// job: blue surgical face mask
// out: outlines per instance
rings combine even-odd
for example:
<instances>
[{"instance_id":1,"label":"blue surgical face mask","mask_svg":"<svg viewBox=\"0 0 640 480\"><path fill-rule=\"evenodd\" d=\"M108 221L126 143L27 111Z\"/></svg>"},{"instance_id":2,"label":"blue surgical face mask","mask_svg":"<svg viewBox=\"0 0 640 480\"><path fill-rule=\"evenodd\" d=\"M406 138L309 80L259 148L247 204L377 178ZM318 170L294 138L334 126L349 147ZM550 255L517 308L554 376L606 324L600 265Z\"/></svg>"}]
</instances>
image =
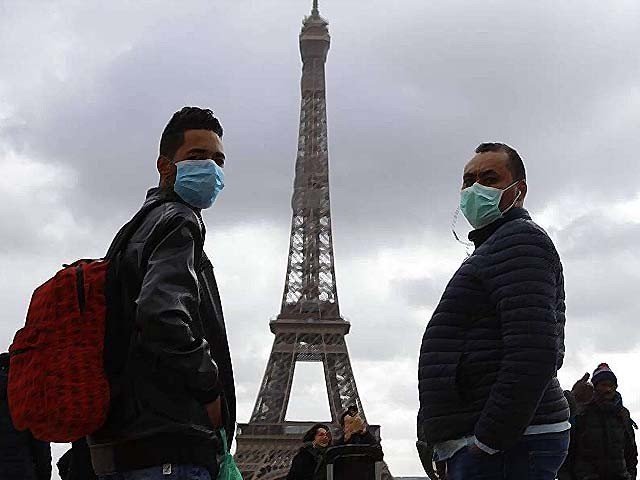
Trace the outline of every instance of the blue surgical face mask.
<instances>
[{"instance_id":1,"label":"blue surgical face mask","mask_svg":"<svg viewBox=\"0 0 640 480\"><path fill-rule=\"evenodd\" d=\"M521 193L520 190L512 203L503 213L499 207L503 193L518 183L517 181L504 189L499 189L482 185L476 182L471 186L462 190L460 204L460 209L471 225L475 229L479 229L490 224L501 217L512 208L520 197Z\"/></svg>"},{"instance_id":2,"label":"blue surgical face mask","mask_svg":"<svg viewBox=\"0 0 640 480\"><path fill-rule=\"evenodd\" d=\"M220 192L224 187L224 171L214 161L210 160L186 160L176 163L177 170L174 188L175 193L183 200L196 208L205 209L211 206Z\"/></svg>"}]
</instances>

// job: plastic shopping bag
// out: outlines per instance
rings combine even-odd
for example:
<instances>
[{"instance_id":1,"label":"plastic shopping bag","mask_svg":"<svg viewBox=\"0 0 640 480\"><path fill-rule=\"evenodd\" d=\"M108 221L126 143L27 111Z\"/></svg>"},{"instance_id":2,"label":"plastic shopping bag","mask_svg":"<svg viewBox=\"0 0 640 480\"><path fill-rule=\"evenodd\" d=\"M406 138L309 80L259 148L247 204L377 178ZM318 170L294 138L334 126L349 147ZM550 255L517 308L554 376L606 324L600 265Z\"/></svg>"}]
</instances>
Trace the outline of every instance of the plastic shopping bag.
<instances>
[{"instance_id":1,"label":"plastic shopping bag","mask_svg":"<svg viewBox=\"0 0 640 480\"><path fill-rule=\"evenodd\" d=\"M224 451L223 457L219 469L217 480L243 480L241 473L238 468L231 453L230 453L225 430L224 428L220 430Z\"/></svg>"}]
</instances>

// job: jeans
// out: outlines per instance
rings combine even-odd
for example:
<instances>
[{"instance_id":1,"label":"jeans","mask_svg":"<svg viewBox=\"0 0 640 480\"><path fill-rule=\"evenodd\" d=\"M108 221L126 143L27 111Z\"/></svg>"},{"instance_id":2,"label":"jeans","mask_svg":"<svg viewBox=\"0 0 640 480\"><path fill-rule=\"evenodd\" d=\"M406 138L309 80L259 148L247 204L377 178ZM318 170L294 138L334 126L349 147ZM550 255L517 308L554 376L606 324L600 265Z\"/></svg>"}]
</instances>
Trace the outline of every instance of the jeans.
<instances>
[{"instance_id":1,"label":"jeans","mask_svg":"<svg viewBox=\"0 0 640 480\"><path fill-rule=\"evenodd\" d=\"M144 469L109 475L100 476L98 480L211 480L210 474L206 468L192 465L179 465L171 464L152 467Z\"/></svg>"},{"instance_id":2,"label":"jeans","mask_svg":"<svg viewBox=\"0 0 640 480\"><path fill-rule=\"evenodd\" d=\"M447 461L447 480L554 480L559 469L567 456L569 443L569 431L564 432L532 435L526 435L513 447L508 450L491 455L466 447L459 451Z\"/></svg>"}]
</instances>

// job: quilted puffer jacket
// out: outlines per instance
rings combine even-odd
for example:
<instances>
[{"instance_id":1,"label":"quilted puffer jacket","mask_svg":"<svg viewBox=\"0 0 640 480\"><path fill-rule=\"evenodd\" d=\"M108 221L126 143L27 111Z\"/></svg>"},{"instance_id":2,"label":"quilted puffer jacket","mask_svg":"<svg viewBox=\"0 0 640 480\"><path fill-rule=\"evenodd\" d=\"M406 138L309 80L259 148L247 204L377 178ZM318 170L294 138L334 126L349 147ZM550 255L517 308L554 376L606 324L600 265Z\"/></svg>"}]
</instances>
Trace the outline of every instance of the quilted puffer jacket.
<instances>
[{"instance_id":1,"label":"quilted puffer jacket","mask_svg":"<svg viewBox=\"0 0 640 480\"><path fill-rule=\"evenodd\" d=\"M556 376L564 358L565 297L562 266L554 245L546 233L533 222L525 209L514 208L494 223L469 234L477 249L465 260L448 284L423 336L419 362L419 399L418 430L423 432L424 440L431 444L473 435L482 443L497 450L504 450L515 444L529 426L564 423L569 419L569 408Z\"/></svg>"},{"instance_id":2,"label":"quilted puffer jacket","mask_svg":"<svg viewBox=\"0 0 640 480\"><path fill-rule=\"evenodd\" d=\"M108 323L105 345L105 365L113 382L111 408L106 424L88 439L96 475L117 473L165 464L188 464L207 467L214 475L217 469L216 454L221 448L221 441L207 414L205 405L222 396L224 424L230 444L235 430L235 400L234 379L225 325L213 268L203 249L205 231L200 212L183 203L174 193L151 189L145 204L162 202L146 216L117 261L117 278L121 287L122 307L121 321Z\"/></svg>"}]
</instances>

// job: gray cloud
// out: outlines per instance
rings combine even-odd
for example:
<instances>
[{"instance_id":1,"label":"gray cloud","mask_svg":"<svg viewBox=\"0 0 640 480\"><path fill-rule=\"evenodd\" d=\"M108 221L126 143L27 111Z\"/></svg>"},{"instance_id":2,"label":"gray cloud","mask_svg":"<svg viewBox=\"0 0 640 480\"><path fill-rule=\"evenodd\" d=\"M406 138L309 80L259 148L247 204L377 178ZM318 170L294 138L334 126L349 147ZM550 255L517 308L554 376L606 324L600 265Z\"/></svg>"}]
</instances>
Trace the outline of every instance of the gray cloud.
<instances>
[{"instance_id":1,"label":"gray cloud","mask_svg":"<svg viewBox=\"0 0 640 480\"><path fill-rule=\"evenodd\" d=\"M532 206L540 205L569 183L584 182L598 193L602 174L624 186L638 169L628 155L638 147L635 132L638 120L629 102L638 96L633 87L640 63L632 53L638 35L630 16L594 4L579 11L542 1L533 5L501 1L488 6L456 2L435 6L416 2L391 10L379 1L369 9L327 1L322 9L332 21L333 45L327 65L334 204L350 233L363 228L374 231L381 240L393 232L410 230L416 220L436 228L444 224L455 202L460 170L478 142L499 137L519 147L530 167ZM136 21L143 13L135 8L125 17L116 3L93 9L71 9L66 21L53 22L53 32L29 40L31 47L54 55L17 70L21 77L39 69L47 88L28 90L11 74L3 82L13 114L22 126L4 133L5 139L38 157L75 167L80 182L68 205L83 214L127 208L139 201L143 190L157 181L154 166L159 133L171 112L186 102L212 106L219 112L226 127L230 186L225 192L226 207L216 220L224 224L268 218L285 223L297 132L299 58L296 42L301 6L292 0L254 5L193 3L193 10L175 11L167 2L157 2L137 29ZM15 30L6 43L6 52L25 41ZM617 160L627 168L611 169L605 158ZM95 30L90 19L99 14L102 22ZM36 8L24 14L43 21ZM627 2L627 11L638 12L633 2ZM592 18L598 18L598 29L592 28Z\"/></svg>"},{"instance_id":2,"label":"gray cloud","mask_svg":"<svg viewBox=\"0 0 640 480\"><path fill-rule=\"evenodd\" d=\"M640 223L626 224L614 221L600 214L578 217L566 227L554 233L564 257L567 285L568 319L569 331L579 347L591 344L600 350L617 351L627 351L637 347L640 342L640 333L635 326L637 315L637 305L634 290L640 279L640 264L635 253L640 227Z\"/></svg>"}]
</instances>

